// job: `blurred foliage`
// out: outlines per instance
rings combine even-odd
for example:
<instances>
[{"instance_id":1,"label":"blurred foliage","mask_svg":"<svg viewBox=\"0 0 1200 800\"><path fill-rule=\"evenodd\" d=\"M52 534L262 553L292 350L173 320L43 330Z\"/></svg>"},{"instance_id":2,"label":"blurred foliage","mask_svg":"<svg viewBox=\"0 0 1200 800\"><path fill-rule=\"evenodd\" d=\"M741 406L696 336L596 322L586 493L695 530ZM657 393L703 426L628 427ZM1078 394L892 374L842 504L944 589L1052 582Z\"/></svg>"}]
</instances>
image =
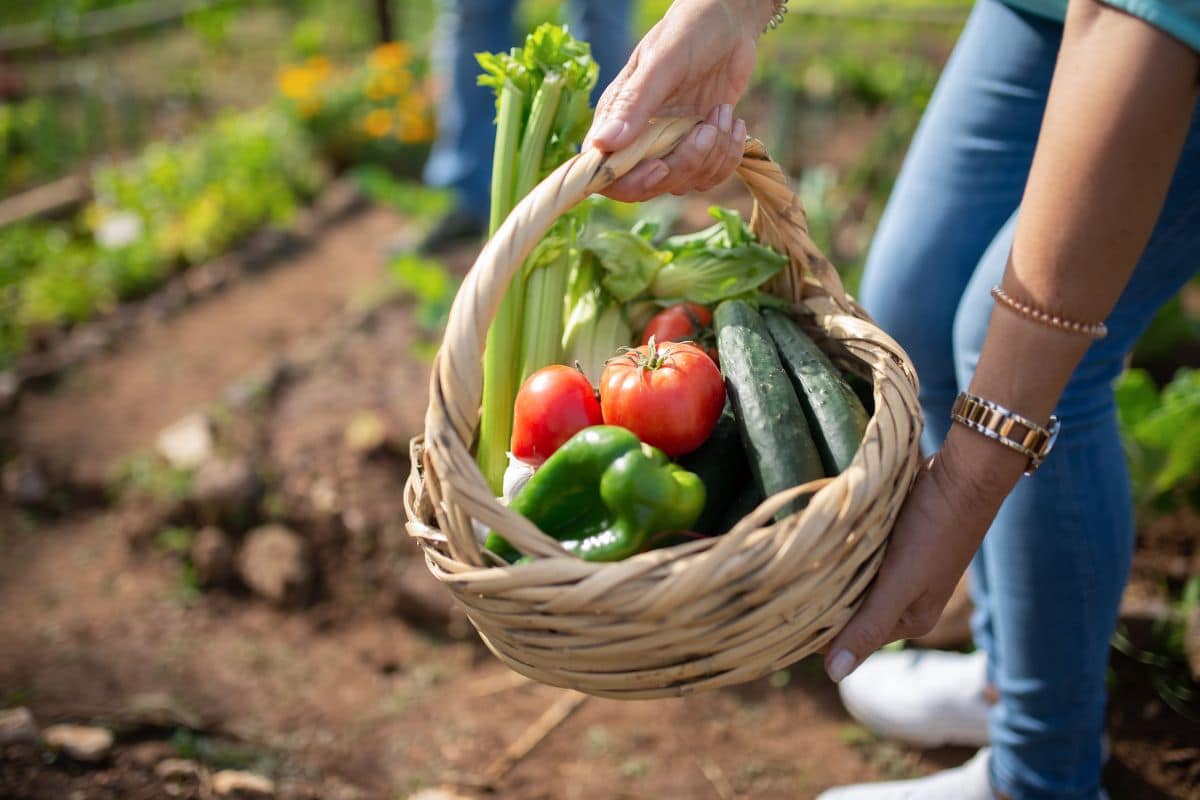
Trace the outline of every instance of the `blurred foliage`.
<instances>
[{"instance_id":1,"label":"blurred foliage","mask_svg":"<svg viewBox=\"0 0 1200 800\"><path fill-rule=\"evenodd\" d=\"M305 134L287 116L268 110L224 117L205 130L178 142L156 142L130 162L97 169L93 178L95 201L69 223L23 223L0 229L0 302L5 312L0 327L0 369L12 361L33 327L62 325L85 320L123 300L151 290L181 266L210 259L263 225L284 226L322 183L324 173Z\"/></svg>"},{"instance_id":2,"label":"blurred foliage","mask_svg":"<svg viewBox=\"0 0 1200 800\"><path fill-rule=\"evenodd\" d=\"M93 178L96 201L85 213L88 226L110 251L127 251L148 240L154 257L167 265L199 263L225 251L234 241L264 224L284 225L321 184L323 175L308 139L284 116L265 110L219 119L211 128L179 143L155 142L133 161L96 171ZM103 243L105 227L119 215L137 218L129 235ZM143 287L135 283L124 288L135 292Z\"/></svg>"},{"instance_id":3,"label":"blurred foliage","mask_svg":"<svg viewBox=\"0 0 1200 800\"><path fill-rule=\"evenodd\" d=\"M1200 369L1181 368L1170 383L1160 391L1146 370L1133 369L1126 372L1116 384L1116 400L1137 505L1143 513L1172 509L1182 500L1200 508Z\"/></svg>"},{"instance_id":4,"label":"blurred foliage","mask_svg":"<svg viewBox=\"0 0 1200 800\"><path fill-rule=\"evenodd\" d=\"M409 217L419 221L432 219L441 216L451 209L454 197L450 190L427 186L415 181L399 179L386 167L376 164L364 164L351 169L349 175L361 191L375 203L389 207Z\"/></svg>"},{"instance_id":5,"label":"blurred foliage","mask_svg":"<svg viewBox=\"0 0 1200 800\"><path fill-rule=\"evenodd\" d=\"M379 163L398 168L407 163L411 171L423 156L435 132L430 84L423 60L414 58L411 45L404 42L392 42L373 49L361 63L347 67L337 67L323 54L310 55L302 62L288 65L279 73L278 86L285 106L310 132L324 156L337 166L365 163Z\"/></svg>"}]
</instances>

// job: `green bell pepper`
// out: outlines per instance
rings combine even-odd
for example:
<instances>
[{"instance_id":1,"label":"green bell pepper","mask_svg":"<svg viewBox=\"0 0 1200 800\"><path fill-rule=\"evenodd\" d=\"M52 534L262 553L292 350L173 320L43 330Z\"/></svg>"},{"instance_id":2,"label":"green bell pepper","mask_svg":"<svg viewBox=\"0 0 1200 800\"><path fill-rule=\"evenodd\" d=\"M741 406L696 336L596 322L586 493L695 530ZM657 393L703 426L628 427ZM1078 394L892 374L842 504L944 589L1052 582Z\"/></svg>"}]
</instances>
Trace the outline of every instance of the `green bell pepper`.
<instances>
[{"instance_id":1,"label":"green bell pepper","mask_svg":"<svg viewBox=\"0 0 1200 800\"><path fill-rule=\"evenodd\" d=\"M563 444L537 471L511 503L511 508L530 519L545 533L562 542L565 548L590 561L616 561L642 551L653 533L688 529L697 520L705 504L705 487L699 477L670 462L664 452L641 442L633 433L621 427L600 425L584 429ZM492 531L485 545L497 554L510 559L520 555L508 542Z\"/></svg>"}]
</instances>

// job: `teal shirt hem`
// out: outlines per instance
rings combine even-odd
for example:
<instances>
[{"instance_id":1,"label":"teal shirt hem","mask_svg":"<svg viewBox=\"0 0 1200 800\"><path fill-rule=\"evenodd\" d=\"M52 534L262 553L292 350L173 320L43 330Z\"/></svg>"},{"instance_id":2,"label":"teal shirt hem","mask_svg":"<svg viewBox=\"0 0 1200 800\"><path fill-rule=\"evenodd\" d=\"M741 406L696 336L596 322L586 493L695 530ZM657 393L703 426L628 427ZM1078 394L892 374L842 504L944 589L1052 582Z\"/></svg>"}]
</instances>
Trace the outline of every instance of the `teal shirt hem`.
<instances>
[{"instance_id":1,"label":"teal shirt hem","mask_svg":"<svg viewBox=\"0 0 1200 800\"><path fill-rule=\"evenodd\" d=\"M1161 30L1196 51L1200 53L1200 0L1100 0L1106 4L1130 14ZM1065 18L1067 0L1002 0L1008 5L1034 14L1062 22Z\"/></svg>"}]
</instances>

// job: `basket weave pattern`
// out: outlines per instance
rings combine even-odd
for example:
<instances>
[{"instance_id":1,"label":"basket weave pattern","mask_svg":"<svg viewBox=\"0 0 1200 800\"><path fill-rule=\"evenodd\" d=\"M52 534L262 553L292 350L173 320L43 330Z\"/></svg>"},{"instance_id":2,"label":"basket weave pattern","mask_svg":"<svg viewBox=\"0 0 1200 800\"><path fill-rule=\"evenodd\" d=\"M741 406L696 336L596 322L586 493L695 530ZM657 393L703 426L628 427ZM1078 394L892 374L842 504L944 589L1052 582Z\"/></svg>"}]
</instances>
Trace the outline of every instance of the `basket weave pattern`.
<instances>
[{"instance_id":1,"label":"basket weave pattern","mask_svg":"<svg viewBox=\"0 0 1200 800\"><path fill-rule=\"evenodd\" d=\"M523 200L489 242L458 292L432 373L424 436L412 441L413 468L404 491L409 533L421 543L429 569L456 597L490 649L514 670L545 683L618 699L675 696L752 680L791 664L823 646L852 615L880 564L888 535L916 471L921 422L915 373L905 353L846 296L835 270L810 239L801 204L760 143L749 139L737 173L756 201L750 225L759 239L789 256L790 264L769 289L788 300L829 346L854 357L871 372L876 408L854 461L843 473L770 497L725 535L640 554L615 564L580 561L493 496L470 451L479 421L482 353L488 328L510 279L551 224L581 200L612 182L645 158L670 151L696 120L680 119L656 123L628 149L606 156L592 149L566 162ZM472 519L499 532L518 549L538 558L519 567L496 564L477 544ZM773 514L796 496L813 495L806 509L773 523Z\"/></svg>"}]
</instances>

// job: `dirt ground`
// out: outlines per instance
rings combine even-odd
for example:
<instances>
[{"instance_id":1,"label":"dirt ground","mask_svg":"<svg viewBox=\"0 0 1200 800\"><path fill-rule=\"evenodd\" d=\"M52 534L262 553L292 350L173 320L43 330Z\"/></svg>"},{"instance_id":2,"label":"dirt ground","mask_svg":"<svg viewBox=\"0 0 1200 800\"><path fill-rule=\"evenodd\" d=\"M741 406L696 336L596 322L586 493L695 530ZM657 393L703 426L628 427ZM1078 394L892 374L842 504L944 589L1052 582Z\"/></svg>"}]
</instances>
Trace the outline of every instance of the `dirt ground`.
<instances>
[{"instance_id":1,"label":"dirt ground","mask_svg":"<svg viewBox=\"0 0 1200 800\"><path fill-rule=\"evenodd\" d=\"M807 798L840 783L923 774L962 762L969 750L918 752L879 740L849 719L817 662L809 660L752 685L675 700L625 702L586 698L529 682L508 671L483 648L425 571L403 529L401 490L408 467L405 442L422 427L428 366L413 350L421 338L408 303L395 299L365 310L360 301L383 280L383 253L404 226L394 215L374 208L346 220L294 261L182 311L65 377L53 388L27 393L0 438L12 451L37 456L49 476L68 475L40 509L0 508L0 708L26 706L42 726L59 721L98 723L116 732L116 747L103 763L88 766L28 744L0 746L0 798L210 797L204 781L168 783L156 769L166 755L192 758L206 769L243 768L274 778L280 797L407 798L430 787L449 787L460 797L495 796L505 798ZM236 539L263 520L285 523L311 546L317 577L308 601L293 609L276 609L235 580L202 592L162 530L213 522L195 502L141 488L113 496L79 489L70 476L104 474L152 446L157 430L191 411L208 409L220 453L250 459L265 487L249 513L216 518ZM1113 754L1105 779L1113 798L1199 798L1200 727L1164 706L1140 663L1119 655L1114 662ZM529 753L508 768L500 757L545 713L573 711ZM469 250L450 260L459 273L471 263Z\"/></svg>"}]
</instances>

